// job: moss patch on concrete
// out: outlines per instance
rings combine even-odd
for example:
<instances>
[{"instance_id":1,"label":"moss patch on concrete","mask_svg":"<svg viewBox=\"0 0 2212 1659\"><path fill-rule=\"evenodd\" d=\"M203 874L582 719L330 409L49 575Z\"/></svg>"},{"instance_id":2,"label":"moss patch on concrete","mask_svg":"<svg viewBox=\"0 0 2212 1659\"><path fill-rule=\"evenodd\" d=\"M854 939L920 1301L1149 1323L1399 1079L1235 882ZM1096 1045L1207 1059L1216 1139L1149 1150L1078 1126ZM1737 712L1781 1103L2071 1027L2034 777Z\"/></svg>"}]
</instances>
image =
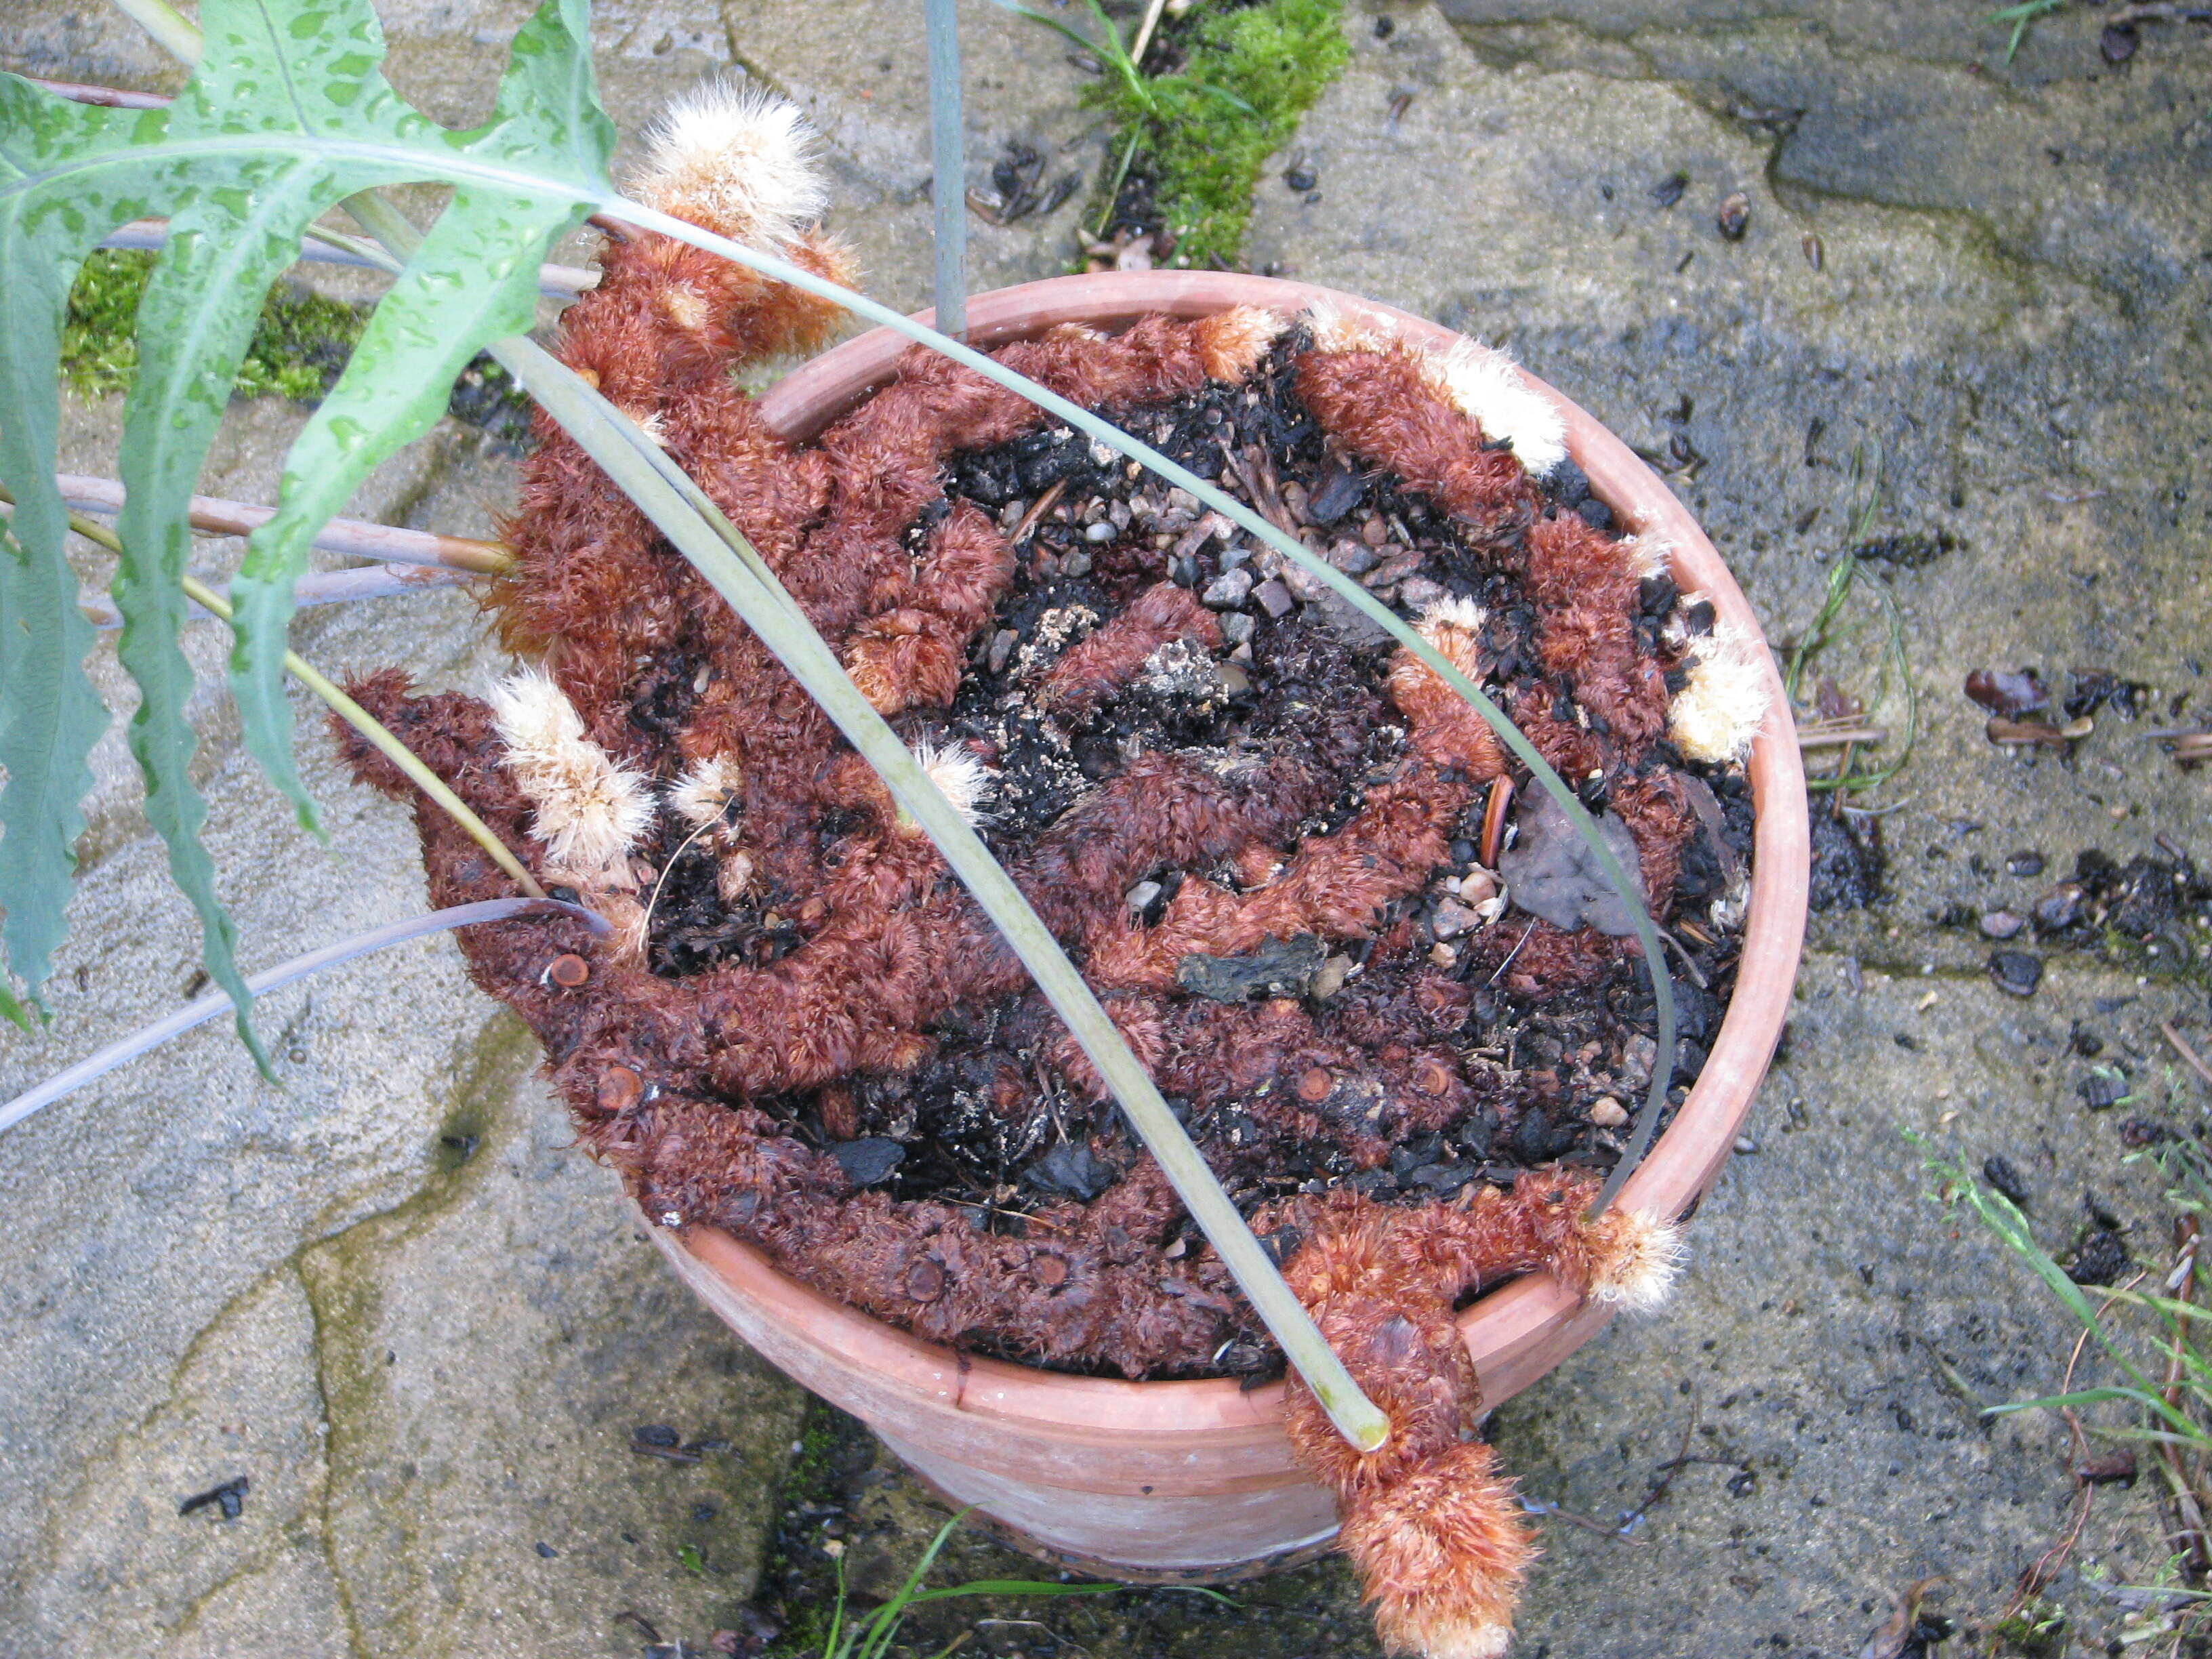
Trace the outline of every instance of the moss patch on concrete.
<instances>
[{"instance_id":1,"label":"moss patch on concrete","mask_svg":"<svg viewBox=\"0 0 2212 1659\"><path fill-rule=\"evenodd\" d=\"M1194 268L1235 264L1252 208L1254 189L1267 159L1291 137L1300 118L1340 70L1348 55L1340 25L1341 0L1272 0L1241 6L1214 1L1164 25L1163 46L1147 58L1180 57L1176 72L1186 83L1154 86L1151 106L1124 88L1109 82L1098 100L1115 118L1121 143L1138 142L1130 176L1148 182L1153 210L1177 237L1171 264ZM1227 93L1250 108L1243 109L1204 88Z\"/></svg>"},{"instance_id":2,"label":"moss patch on concrete","mask_svg":"<svg viewBox=\"0 0 2212 1659\"><path fill-rule=\"evenodd\" d=\"M335 381L366 325L367 309L319 295L288 278L272 286L234 386L238 396L275 395L308 404L319 400ZM62 374L74 390L89 398L128 389L138 360L135 335L137 311L156 256L143 251L95 251L87 260L71 289L62 343Z\"/></svg>"}]
</instances>

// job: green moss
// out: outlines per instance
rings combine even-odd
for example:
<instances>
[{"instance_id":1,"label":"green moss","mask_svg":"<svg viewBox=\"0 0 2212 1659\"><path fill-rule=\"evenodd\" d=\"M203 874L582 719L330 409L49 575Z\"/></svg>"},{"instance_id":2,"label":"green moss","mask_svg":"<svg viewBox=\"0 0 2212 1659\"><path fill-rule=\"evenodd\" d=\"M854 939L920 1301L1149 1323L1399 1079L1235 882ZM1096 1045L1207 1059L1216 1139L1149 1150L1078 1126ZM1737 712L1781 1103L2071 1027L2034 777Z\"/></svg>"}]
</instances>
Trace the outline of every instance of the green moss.
<instances>
[{"instance_id":1,"label":"green moss","mask_svg":"<svg viewBox=\"0 0 2212 1659\"><path fill-rule=\"evenodd\" d=\"M318 401L335 380L366 324L366 310L319 295L287 279L271 287L234 386L240 396L276 395L302 402ZM88 258L71 290L62 343L62 373L66 382L82 396L97 396L128 389L138 362L135 333L138 307L155 258L151 252L97 251Z\"/></svg>"},{"instance_id":2,"label":"green moss","mask_svg":"<svg viewBox=\"0 0 2212 1659\"><path fill-rule=\"evenodd\" d=\"M1254 190L1267 159L1291 137L1299 118L1340 70L1349 53L1340 27L1341 0L1264 0L1252 6L1210 6L1186 15L1171 37L1184 56L1176 79L1156 83L1150 111L1134 94L1110 82L1097 94L1124 136L1138 139L1138 172L1151 179L1153 208L1178 238L1171 263L1193 267L1235 264L1251 211ZM1250 107L1249 112L1208 91L1225 92Z\"/></svg>"}]
</instances>

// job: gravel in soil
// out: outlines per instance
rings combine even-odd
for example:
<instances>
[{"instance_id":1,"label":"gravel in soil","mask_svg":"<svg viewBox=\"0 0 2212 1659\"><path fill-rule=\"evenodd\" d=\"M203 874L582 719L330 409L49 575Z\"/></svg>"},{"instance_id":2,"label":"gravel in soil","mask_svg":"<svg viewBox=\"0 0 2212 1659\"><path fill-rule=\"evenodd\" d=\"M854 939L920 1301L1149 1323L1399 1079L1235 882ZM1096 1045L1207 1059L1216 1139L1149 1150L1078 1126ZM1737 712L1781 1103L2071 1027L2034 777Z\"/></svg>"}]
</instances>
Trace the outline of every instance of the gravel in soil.
<instances>
[{"instance_id":1,"label":"gravel in soil","mask_svg":"<svg viewBox=\"0 0 2212 1659\"><path fill-rule=\"evenodd\" d=\"M1267 337L1237 316L1195 325L1151 319L1115 340L1065 333L1008 350L1049 356L1123 424L1248 503L1472 673L1577 793L1674 938L1681 1040L1656 1053L1654 998L1625 917L1542 793L1447 686L1330 584L1072 431L1008 409L994 447L963 452L927 374L901 378L823 434L823 456L851 474L786 576L801 604L852 608L847 668L956 799L1080 964L1237 1206L1286 1257L1319 1201L1431 1204L1547 1164L1611 1168L1656 1069L1671 1098L1698 1076L1731 989L1749 882L1753 803L1741 767L1689 763L1665 735L1682 708L1700 752L1727 752L1759 713L1699 666L1730 653L1709 601L1681 592L1568 464L1540 484L1395 353L1314 347L1303 329ZM1072 1038L914 830L748 635L634 650L570 584L547 617L589 728L664 777L698 757L742 753L743 787L685 781L625 853L644 955L562 974L526 927L472 944L477 973L533 1020L586 1140L623 1170L659 1225L718 1224L841 1300L978 1352L1127 1375L1262 1375L1279 1361ZM492 711L454 693L411 700L388 673L356 691L505 824L527 811L519 785L481 768ZM1227 324L1260 359L1235 380L1154 372ZM434 891L463 895L489 867L426 818ZM667 555L647 544L623 550L622 592L659 580ZM571 578L617 556L596 541L559 556ZM561 458L540 453L535 498L560 503ZM574 530L556 513L520 538ZM721 442L676 425L671 445Z\"/></svg>"},{"instance_id":2,"label":"gravel in soil","mask_svg":"<svg viewBox=\"0 0 2212 1659\"><path fill-rule=\"evenodd\" d=\"M1099 785L1151 755L1177 755L1229 775L1294 758L1318 783L1290 842L1338 831L1406 756L1406 732L1383 694L1394 646L1379 629L1279 556L1068 428L1047 428L946 465L947 500L915 527L916 540L958 499L976 503L1017 539L1018 576L976 643L956 700L931 741L960 740L995 769L981 830L994 854L1012 865ZM1254 1042L1268 1039L1267 1014L1312 1052L1282 1101L1237 1085L1228 1065L1161 1079L1171 1101L1247 1215L1270 1199L1351 1188L1382 1201L1425 1203L1561 1158L1602 1170L1615 1160L1650 1075L1654 1005L1642 962L1612 942L1538 923L1542 878L1507 849L1480 862L1487 797L1478 791L1423 889L1390 906L1365 939L1297 935L1243 957L1183 958L1176 1007L1194 1030L1212 1005ZM1036 1209L1103 1193L1139 1156L1114 1105L1071 1088L1042 1063L1060 1027L1034 994L956 1013L931 1030L936 1052L911 1074L872 1076L776 1107L802 1136L835 1151L854 1180L902 1199L950 1199L992 1230L1022 1234ZM1567 686L1538 668L1539 610L1524 592L1506 538L1482 541L1425 498L1346 463L1292 390L1295 343L1285 342L1257 382L1109 416L1295 532L1412 621L1441 601L1471 599L1486 612L1493 694L1508 708L1533 698L1565 720L1583 720ZM1711 917L1742 890L1751 848L1751 801L1741 769L1692 765L1660 744L1652 762L1682 776L1699 805L1673 893L1661 900L1692 966L1674 988L1682 1025L1675 1096L1698 1076L1733 983L1738 939ZM770 902L726 907L715 894L713 860L696 852L676 861L658 907L652 947L657 971L683 975L732 956L769 963L799 938ZM1216 648L1181 637L1158 647L1122 686L1082 702L1062 693L1069 665L1164 580L1200 599L1220 629ZM1430 1062L1441 1108L1422 1123L1383 1119L1373 1073L1437 1044L1457 1057L1453 1071ZM1248 887L1269 874L1232 860L1151 871L1127 892L1133 923L1153 924L1189 878ZM1644 584L1637 650L1674 670L1668 633L1703 613L1662 577ZM1553 507L1611 521L1570 463L1550 489ZM1572 939L1573 966L1516 980L1536 933L1556 956Z\"/></svg>"}]
</instances>

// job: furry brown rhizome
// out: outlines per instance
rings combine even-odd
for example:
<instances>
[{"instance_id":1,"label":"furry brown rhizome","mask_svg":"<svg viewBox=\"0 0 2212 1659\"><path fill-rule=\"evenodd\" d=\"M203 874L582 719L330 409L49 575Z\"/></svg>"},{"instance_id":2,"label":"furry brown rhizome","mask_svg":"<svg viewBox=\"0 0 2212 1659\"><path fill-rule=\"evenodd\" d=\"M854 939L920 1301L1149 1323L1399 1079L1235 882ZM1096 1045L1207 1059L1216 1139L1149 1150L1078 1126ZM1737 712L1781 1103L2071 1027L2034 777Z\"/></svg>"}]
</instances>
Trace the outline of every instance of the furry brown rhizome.
<instances>
[{"instance_id":1,"label":"furry brown rhizome","mask_svg":"<svg viewBox=\"0 0 2212 1659\"><path fill-rule=\"evenodd\" d=\"M1588 1214L1608 1140L1584 1125L1573 1163L1522 1171L1453 1153L1434 1186L1389 1184L1409 1146L1466 1146L1549 1104L1483 1043L1501 1000L1634 994L1623 928L1548 892L1572 876L1531 871L1527 908L1447 947L1431 920L1434 884L1469 870L1466 836L1516 775L1492 733L1429 667L1183 507L1156 499L1015 394L926 351L808 445L773 434L731 371L826 337L827 303L655 234L610 238L600 284L566 313L559 355L649 434L742 531L951 800L972 819L1085 975L1392 1428L1384 1450L1363 1457L1294 1385L1288 1426L1299 1455L1339 1495L1350 1551L1391 1645L1454 1659L1500 1650L1529 1549L1518 1506L1473 1430L1481 1395L1452 1317L1464 1295L1539 1267L1581 1294L1650 1305L1674 1272L1672 1229L1632 1213ZM525 664L485 696L415 694L395 671L353 689L561 894L570 892L617 924L605 942L559 916L467 936L471 974L531 1024L583 1139L662 1226L723 1228L819 1290L923 1336L1050 1365L1143 1376L1216 1373L1233 1349L1264 1365L1267 1338L1010 950L826 715L559 428L543 421L509 535L518 562L492 596L501 638ZM1695 632L1649 549L1565 505L1559 416L1498 359L1471 349L1436 358L1340 320L1239 308L1191 322L1152 317L1115 336L1064 326L994 355L1054 392L1188 448L1202 429L1224 471L1295 521L1277 465L1316 457L1419 523L1393 602L1462 674L1496 684L1545 758L1596 799L1659 913L1726 826L1718 801L1764 710L1738 642ZM813 227L823 201L788 106L726 95L673 114L637 187L641 200L842 281L850 257ZM416 807L433 900L446 906L507 891L499 870L441 814ZM389 763L342 732L362 780L410 799Z\"/></svg>"}]
</instances>

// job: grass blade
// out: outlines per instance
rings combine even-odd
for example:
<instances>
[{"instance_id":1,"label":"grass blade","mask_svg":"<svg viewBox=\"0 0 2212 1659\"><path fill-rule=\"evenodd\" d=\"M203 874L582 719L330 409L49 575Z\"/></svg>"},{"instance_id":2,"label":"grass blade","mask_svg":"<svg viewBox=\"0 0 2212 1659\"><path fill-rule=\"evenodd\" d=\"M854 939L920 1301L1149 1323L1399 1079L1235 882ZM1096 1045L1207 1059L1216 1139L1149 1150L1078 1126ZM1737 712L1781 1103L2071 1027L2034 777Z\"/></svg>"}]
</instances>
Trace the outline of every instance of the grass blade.
<instances>
[{"instance_id":1,"label":"grass blade","mask_svg":"<svg viewBox=\"0 0 2212 1659\"><path fill-rule=\"evenodd\" d=\"M611 926L596 914L575 905L543 897L483 901L419 915L360 933L246 977L248 991L259 995L348 960L434 932L527 915L566 914L586 923L596 933L611 933ZM228 996L216 991L114 1042L0 1107L0 1133L9 1129L38 1110L133 1059L234 1006Z\"/></svg>"},{"instance_id":2,"label":"grass blade","mask_svg":"<svg viewBox=\"0 0 2212 1659\"><path fill-rule=\"evenodd\" d=\"M810 693L883 779L901 807L932 837L986 914L1002 932L1122 1105L1134 1127L1267 1327L1347 1437L1369 1450L1381 1444L1388 1431L1258 1243L1088 986L1012 881L847 675L842 665L734 527L710 522L659 470L669 463L643 454L650 441L592 389L542 352L507 341L494 349L501 362L707 579Z\"/></svg>"}]
</instances>

